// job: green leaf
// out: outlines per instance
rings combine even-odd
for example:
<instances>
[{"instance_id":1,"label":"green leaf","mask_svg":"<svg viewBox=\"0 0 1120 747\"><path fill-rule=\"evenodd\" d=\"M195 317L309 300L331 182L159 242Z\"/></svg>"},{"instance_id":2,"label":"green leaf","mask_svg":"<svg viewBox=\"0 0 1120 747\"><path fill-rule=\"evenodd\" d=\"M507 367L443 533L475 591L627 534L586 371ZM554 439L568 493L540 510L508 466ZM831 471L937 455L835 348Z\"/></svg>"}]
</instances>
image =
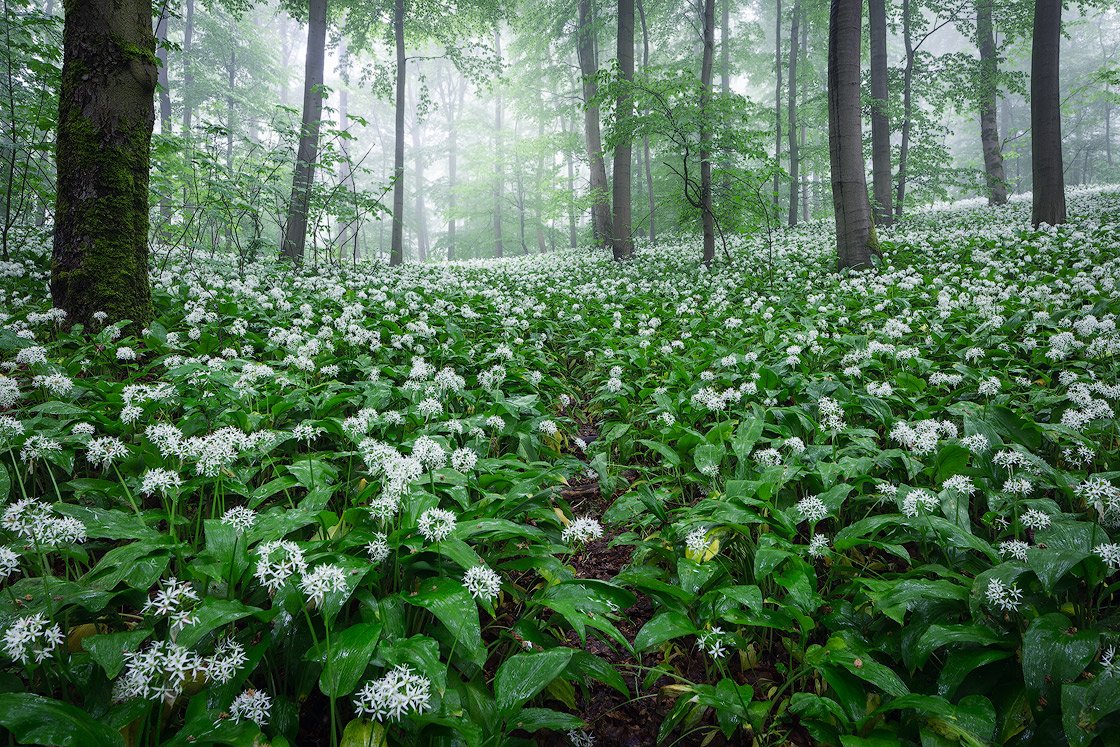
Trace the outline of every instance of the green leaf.
<instances>
[{"instance_id":1,"label":"green leaf","mask_svg":"<svg viewBox=\"0 0 1120 747\"><path fill-rule=\"evenodd\" d=\"M572 657L574 650L567 648L555 648L537 653L518 653L506 660L498 669L495 680L495 694L498 708L508 714L539 693L555 679L563 673Z\"/></svg>"},{"instance_id":2,"label":"green leaf","mask_svg":"<svg viewBox=\"0 0 1120 747\"><path fill-rule=\"evenodd\" d=\"M30 693L0 693L0 724L9 730L20 744L56 747L123 747L124 740L121 734L72 705Z\"/></svg>"},{"instance_id":3,"label":"green leaf","mask_svg":"<svg viewBox=\"0 0 1120 747\"><path fill-rule=\"evenodd\" d=\"M137 650L141 642L150 635L152 631L148 629L137 630L95 635L89 637L82 640L82 646L90 655L94 662L101 666L109 679L115 678L123 668L125 653Z\"/></svg>"},{"instance_id":4,"label":"green leaf","mask_svg":"<svg viewBox=\"0 0 1120 747\"><path fill-rule=\"evenodd\" d=\"M311 656L323 663L323 670L319 680L319 687L324 694L339 697L349 694L356 688L367 668L378 642L382 626L376 622L357 623L346 628L332 639L328 658L328 649L324 641L313 652Z\"/></svg>"},{"instance_id":5,"label":"green leaf","mask_svg":"<svg viewBox=\"0 0 1120 747\"><path fill-rule=\"evenodd\" d=\"M1093 660L1097 653L1099 642L1099 631L1077 629L1070 620L1060 613L1049 613L1034 620L1023 635L1022 664L1024 683L1032 695L1050 692L1053 688L1074 681Z\"/></svg>"},{"instance_id":6,"label":"green leaf","mask_svg":"<svg viewBox=\"0 0 1120 747\"><path fill-rule=\"evenodd\" d=\"M457 581L447 578L431 578L422 582L417 592L411 595L403 595L404 602L427 609L441 622L464 649L468 657L480 666L485 662L486 652L481 640L481 631L477 605L467 590Z\"/></svg>"},{"instance_id":7,"label":"green leaf","mask_svg":"<svg viewBox=\"0 0 1120 747\"><path fill-rule=\"evenodd\" d=\"M671 610L659 613L652 618L639 630L634 639L634 647L636 651L644 651L655 647L672 639L696 633L696 627L686 615Z\"/></svg>"},{"instance_id":8,"label":"green leaf","mask_svg":"<svg viewBox=\"0 0 1120 747\"><path fill-rule=\"evenodd\" d=\"M179 635L176 642L185 647L192 647L200 641L210 632L235 621L262 612L260 608L252 607L235 600L220 599L207 596L195 610L193 614L196 622L185 627Z\"/></svg>"},{"instance_id":9,"label":"green leaf","mask_svg":"<svg viewBox=\"0 0 1120 747\"><path fill-rule=\"evenodd\" d=\"M585 725L582 719L574 715L545 708L530 707L522 709L512 723L512 727L531 733L544 729L555 731L564 731L581 728Z\"/></svg>"}]
</instances>

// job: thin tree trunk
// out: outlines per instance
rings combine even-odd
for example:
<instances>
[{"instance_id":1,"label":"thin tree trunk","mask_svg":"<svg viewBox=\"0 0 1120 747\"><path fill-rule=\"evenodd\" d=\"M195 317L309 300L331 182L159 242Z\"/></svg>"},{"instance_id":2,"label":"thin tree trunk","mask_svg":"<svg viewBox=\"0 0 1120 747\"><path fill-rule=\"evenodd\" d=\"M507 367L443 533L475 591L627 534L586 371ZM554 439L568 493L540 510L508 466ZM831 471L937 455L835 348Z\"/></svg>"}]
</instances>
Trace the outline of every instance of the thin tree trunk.
<instances>
[{"instance_id":1,"label":"thin tree trunk","mask_svg":"<svg viewBox=\"0 0 1120 747\"><path fill-rule=\"evenodd\" d=\"M791 227L796 225L798 220L799 164L797 114L797 62L799 53L798 40L801 7L800 0L795 0L791 22L788 87L788 128L790 171L790 181L788 223Z\"/></svg>"},{"instance_id":2,"label":"thin tree trunk","mask_svg":"<svg viewBox=\"0 0 1120 747\"><path fill-rule=\"evenodd\" d=\"M403 262L404 179L404 145L406 76L406 59L404 41L404 27L405 19L404 6L405 0L395 0L393 25L396 62L394 153L394 189L391 233L390 266L396 266Z\"/></svg>"},{"instance_id":3,"label":"thin tree trunk","mask_svg":"<svg viewBox=\"0 0 1120 747\"><path fill-rule=\"evenodd\" d=\"M192 62L195 0L184 0L184 32L182 48L183 82L183 133L186 137L190 137L193 124L193 83L194 79Z\"/></svg>"},{"instance_id":4,"label":"thin tree trunk","mask_svg":"<svg viewBox=\"0 0 1120 747\"><path fill-rule=\"evenodd\" d=\"M584 107L584 119L585 139L590 171L590 187L592 198L592 229L595 243L606 246L612 237L611 221L611 210L607 177L600 131L599 108L593 103L598 93L596 78L598 71L595 37L594 19L591 0L578 0L577 55L581 72Z\"/></svg>"},{"instance_id":5,"label":"thin tree trunk","mask_svg":"<svg viewBox=\"0 0 1120 747\"><path fill-rule=\"evenodd\" d=\"M906 187L908 156L911 132L912 104L912 84L914 57L911 28L911 7L910 0L902 0L902 16L903 38L905 50L905 63L903 79L903 120L901 134L897 180L897 190L895 206L895 215L899 217L903 215Z\"/></svg>"},{"instance_id":6,"label":"thin tree trunk","mask_svg":"<svg viewBox=\"0 0 1120 747\"><path fill-rule=\"evenodd\" d=\"M351 244L352 260L356 263L358 259L357 222L356 208L353 204L352 198L356 190L353 176L349 141L343 137L340 142L341 159L339 165L338 179L350 200L349 209L354 211L355 215L348 215L339 236L340 260L346 247ZM339 106L338 115L339 131L349 132L349 98L350 66L351 61L346 36L341 36L339 43L338 57L339 88Z\"/></svg>"},{"instance_id":7,"label":"thin tree trunk","mask_svg":"<svg viewBox=\"0 0 1120 747\"><path fill-rule=\"evenodd\" d=\"M874 201L873 208L876 225L889 226L892 222L892 170L891 163L890 126L888 110L889 99L887 47L886 0L868 0L870 45L871 109L872 171Z\"/></svg>"},{"instance_id":8,"label":"thin tree trunk","mask_svg":"<svg viewBox=\"0 0 1120 747\"><path fill-rule=\"evenodd\" d=\"M63 60L56 143L57 190L50 290L54 306L66 310L68 322L90 325L96 312L106 312L107 324L130 319L132 331L139 332L153 317L148 275L149 150L155 120L154 97L158 75L151 0L66 0L64 5Z\"/></svg>"},{"instance_id":9,"label":"thin tree trunk","mask_svg":"<svg viewBox=\"0 0 1120 747\"><path fill-rule=\"evenodd\" d=\"M514 170L519 226L519 241L522 254L528 254L528 249L526 239L526 200L521 159L517 159L517 164ZM521 123L520 118L515 118L513 132L513 153L520 152L519 140L520 134L519 128Z\"/></svg>"},{"instance_id":10,"label":"thin tree trunk","mask_svg":"<svg viewBox=\"0 0 1120 747\"><path fill-rule=\"evenodd\" d=\"M656 239L656 225L655 220L656 206L652 170L650 142L648 135L643 135L642 150L648 203L649 239L652 244ZM649 35L644 6L644 0L637 0L637 7L642 28L643 42L643 71L648 73L649 65Z\"/></svg>"},{"instance_id":11,"label":"thin tree trunk","mask_svg":"<svg viewBox=\"0 0 1120 747\"><path fill-rule=\"evenodd\" d=\"M574 249L578 244L578 220L575 195L575 170L574 155L570 146L566 151L567 173L569 239L570 247ZM561 131L566 134L565 123L562 117L561 122ZM573 121L572 132L574 133L576 125Z\"/></svg>"},{"instance_id":12,"label":"thin tree trunk","mask_svg":"<svg viewBox=\"0 0 1120 747\"><path fill-rule=\"evenodd\" d=\"M279 84L279 93L280 105L287 107L289 100L289 78L288 71L292 50L291 31L288 17L280 13L278 20L280 35L281 62Z\"/></svg>"},{"instance_id":13,"label":"thin tree trunk","mask_svg":"<svg viewBox=\"0 0 1120 747\"><path fill-rule=\"evenodd\" d=\"M613 188L612 200L613 208L612 228L613 232L613 255L616 260L626 259L633 254L631 189L632 173L632 145L629 135L625 133L614 149ZM623 80L632 82L634 75L634 0L618 0L618 14L616 60ZM628 119L633 114L633 101L624 91L616 100L616 111L620 122Z\"/></svg>"},{"instance_id":14,"label":"thin tree trunk","mask_svg":"<svg viewBox=\"0 0 1120 747\"><path fill-rule=\"evenodd\" d=\"M544 196L543 192L544 172L544 151L541 146L544 141L545 132L544 123L544 106L538 89L537 97L538 109L537 120L538 124L536 145L538 153L534 191L535 195L535 215L536 233L539 253L546 253L547 249L544 226Z\"/></svg>"},{"instance_id":15,"label":"thin tree trunk","mask_svg":"<svg viewBox=\"0 0 1120 747\"><path fill-rule=\"evenodd\" d=\"M502 210L505 190L504 183L504 149L502 132L504 103L500 90L496 93L495 106L495 160L494 231L495 257L502 257L504 253L504 247L502 231ZM495 29L494 39L496 55L500 66L502 57L500 29Z\"/></svg>"},{"instance_id":16,"label":"thin tree trunk","mask_svg":"<svg viewBox=\"0 0 1120 747\"><path fill-rule=\"evenodd\" d=\"M860 66L862 19L862 3L851 0L831 0L829 27L828 78L829 145L838 250L839 269L868 266L875 241L868 198L862 145L860 91Z\"/></svg>"},{"instance_id":17,"label":"thin tree trunk","mask_svg":"<svg viewBox=\"0 0 1120 747\"><path fill-rule=\"evenodd\" d=\"M1033 194L1032 224L1037 226L1043 223L1054 225L1064 223L1067 217L1064 184L1059 81L1062 0L1035 0L1032 50L1031 91L1032 170Z\"/></svg>"},{"instance_id":18,"label":"thin tree trunk","mask_svg":"<svg viewBox=\"0 0 1120 747\"><path fill-rule=\"evenodd\" d=\"M712 195L711 153L712 133L710 120L706 111L711 100L712 90L712 74L714 51L715 0L704 0L702 27L703 47L701 77L700 162L701 180L701 193L700 197L703 229L703 248L702 261L706 266L710 266L715 256L715 230Z\"/></svg>"},{"instance_id":19,"label":"thin tree trunk","mask_svg":"<svg viewBox=\"0 0 1120 747\"><path fill-rule=\"evenodd\" d=\"M978 49L980 58L980 82L979 86L981 137L989 205L1004 205L1007 201L1006 181L999 137L996 110L996 101L998 90L998 58L993 31L992 10L993 0L976 0Z\"/></svg>"},{"instance_id":20,"label":"thin tree trunk","mask_svg":"<svg viewBox=\"0 0 1120 747\"><path fill-rule=\"evenodd\" d=\"M448 236L447 259L451 262L455 257L456 225L455 211L456 207L457 163L458 136L456 124L456 115L462 106L464 89L460 83L458 90L458 101L456 105L448 107Z\"/></svg>"},{"instance_id":21,"label":"thin tree trunk","mask_svg":"<svg viewBox=\"0 0 1120 747\"><path fill-rule=\"evenodd\" d=\"M282 255L289 260L302 263L305 248L310 200L317 154L323 103L324 66L327 22L327 0L310 0L305 71L303 110L300 137L293 179L293 186L282 247Z\"/></svg>"},{"instance_id":22,"label":"thin tree trunk","mask_svg":"<svg viewBox=\"0 0 1120 747\"><path fill-rule=\"evenodd\" d=\"M775 53L775 125L776 129L775 150L775 164L776 168L773 178L773 206L775 218L780 220L780 181L778 171L781 165L782 126L781 105L782 73L782 37L781 33L782 25L782 5L781 0L776 0Z\"/></svg>"},{"instance_id":23,"label":"thin tree trunk","mask_svg":"<svg viewBox=\"0 0 1120 747\"><path fill-rule=\"evenodd\" d=\"M163 136L172 134L171 118L172 114L170 97L167 42L169 21L169 0L164 1L156 27L157 48L156 53L159 64L157 79L159 90L160 131Z\"/></svg>"},{"instance_id":24,"label":"thin tree trunk","mask_svg":"<svg viewBox=\"0 0 1120 747\"><path fill-rule=\"evenodd\" d=\"M232 172L233 166L234 122L234 109L235 103L233 94L235 89L237 64L236 57L236 50L231 50L230 55L228 69L226 107L227 111L226 134L226 149L225 158L227 170Z\"/></svg>"},{"instance_id":25,"label":"thin tree trunk","mask_svg":"<svg viewBox=\"0 0 1120 747\"><path fill-rule=\"evenodd\" d=\"M804 221L808 221L810 216L809 209L809 173L807 168L801 167L802 174L801 189L802 193L801 202L802 216ZM801 50L808 60L808 36L809 18L806 14L801 26ZM800 125L800 158L806 152L807 136L807 129L803 119ZM801 80L801 99L803 103L807 100L807 80Z\"/></svg>"}]
</instances>

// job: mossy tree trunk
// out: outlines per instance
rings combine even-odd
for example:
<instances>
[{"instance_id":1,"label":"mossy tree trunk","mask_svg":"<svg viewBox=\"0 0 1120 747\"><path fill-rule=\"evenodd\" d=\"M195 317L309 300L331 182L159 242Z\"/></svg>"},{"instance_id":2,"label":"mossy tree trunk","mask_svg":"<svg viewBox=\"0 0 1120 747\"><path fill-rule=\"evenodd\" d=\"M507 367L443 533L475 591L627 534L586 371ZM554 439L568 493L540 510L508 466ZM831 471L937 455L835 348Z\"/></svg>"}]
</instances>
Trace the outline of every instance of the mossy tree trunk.
<instances>
[{"instance_id":1,"label":"mossy tree trunk","mask_svg":"<svg viewBox=\"0 0 1120 747\"><path fill-rule=\"evenodd\" d=\"M106 312L109 322L130 319L136 328L149 324L153 312L148 278L149 154L155 114L154 103L157 75L151 0L65 0L64 53L57 136L57 194L51 287L54 305L65 310L71 323L88 323L95 312Z\"/></svg>"}]
</instances>

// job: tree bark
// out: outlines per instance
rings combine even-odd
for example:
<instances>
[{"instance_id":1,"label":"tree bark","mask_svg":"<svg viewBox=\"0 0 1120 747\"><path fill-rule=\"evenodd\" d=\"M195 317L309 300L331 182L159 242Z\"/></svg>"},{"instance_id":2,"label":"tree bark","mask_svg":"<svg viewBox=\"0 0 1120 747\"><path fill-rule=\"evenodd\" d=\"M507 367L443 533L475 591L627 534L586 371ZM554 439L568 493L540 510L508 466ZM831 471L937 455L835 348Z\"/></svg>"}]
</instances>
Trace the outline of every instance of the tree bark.
<instances>
[{"instance_id":1,"label":"tree bark","mask_svg":"<svg viewBox=\"0 0 1120 747\"><path fill-rule=\"evenodd\" d=\"M572 249L576 248L578 244L578 219L575 195L575 170L574 155L571 147L566 147L567 177L568 201L569 244ZM565 126L565 120L561 118L560 123L562 133L567 133ZM577 125L574 121L571 126L573 134Z\"/></svg>"},{"instance_id":2,"label":"tree bark","mask_svg":"<svg viewBox=\"0 0 1120 747\"><path fill-rule=\"evenodd\" d=\"M613 255L616 260L626 259L633 254L631 189L632 175L632 146L629 134L625 132L614 149L613 188L612 198L613 210L612 224L613 232ZM631 82L634 76L634 0L618 0L617 39L616 56L620 73L624 81ZM616 100L616 109L619 120L624 121L632 115L633 103L629 93L624 91Z\"/></svg>"},{"instance_id":3,"label":"tree bark","mask_svg":"<svg viewBox=\"0 0 1120 747\"><path fill-rule=\"evenodd\" d=\"M1059 48L1061 37L1061 0L1035 0L1031 77L1031 114L1033 199L1032 222L1036 227L1041 224L1057 225L1067 221L1062 146L1059 76L1060 65Z\"/></svg>"},{"instance_id":4,"label":"tree bark","mask_svg":"<svg viewBox=\"0 0 1120 747\"><path fill-rule=\"evenodd\" d=\"M788 87L788 128L790 171L790 181L788 223L791 227L796 225L798 220L799 164L797 116L797 62L799 53L798 40L801 7L800 0L796 0L792 14L790 40Z\"/></svg>"},{"instance_id":5,"label":"tree bark","mask_svg":"<svg viewBox=\"0 0 1120 747\"><path fill-rule=\"evenodd\" d=\"M835 212L839 269L868 266L875 240L867 192L862 143L860 93L860 66L862 19L862 2L858 0L831 0L829 27L828 80L829 143L833 200Z\"/></svg>"},{"instance_id":6,"label":"tree bark","mask_svg":"<svg viewBox=\"0 0 1120 747\"><path fill-rule=\"evenodd\" d=\"M801 194L801 205L803 221L808 222L810 216L809 211L809 174L807 168L802 168ZM801 49L808 60L808 36L809 18L807 14L802 20L801 31ZM805 153L807 139L807 129L803 120L800 125L800 152ZM807 90L807 81L803 80L801 84L801 99L804 103L808 99Z\"/></svg>"},{"instance_id":7,"label":"tree bark","mask_svg":"<svg viewBox=\"0 0 1120 747\"><path fill-rule=\"evenodd\" d=\"M182 95L183 107L183 135L190 138L193 123L193 85L194 77L191 57L193 50L194 16L195 0L184 0L184 32L182 48L183 82L183 91Z\"/></svg>"},{"instance_id":8,"label":"tree bark","mask_svg":"<svg viewBox=\"0 0 1120 747\"><path fill-rule=\"evenodd\" d=\"M151 0L65 0L64 49L56 146L57 188L51 282L53 305L66 311L70 323L90 324L96 311L107 313L107 324L130 319L135 333L150 322L153 314L148 275L149 150L155 120L154 97L158 75Z\"/></svg>"},{"instance_id":9,"label":"tree bark","mask_svg":"<svg viewBox=\"0 0 1120 747\"><path fill-rule=\"evenodd\" d=\"M593 102L598 92L596 77L598 70L595 37L594 19L591 0L578 0L578 23L577 54L581 72L584 103L584 117L585 139L590 171L590 188L592 196L592 229L595 243L606 246L612 237L611 221L611 210L600 128L599 109Z\"/></svg>"},{"instance_id":10,"label":"tree bark","mask_svg":"<svg viewBox=\"0 0 1120 747\"><path fill-rule=\"evenodd\" d=\"M456 113L462 108L464 88L460 83L458 87L457 103L454 95L449 95L448 118L448 209L447 260L454 260L456 235L456 220L455 216L456 202L458 136L456 124Z\"/></svg>"},{"instance_id":11,"label":"tree bark","mask_svg":"<svg viewBox=\"0 0 1120 747\"><path fill-rule=\"evenodd\" d=\"M992 14L993 0L976 0L978 49L980 58L980 82L979 86L981 137L989 205L1004 205L1007 201L1007 189L996 114L998 86L998 57L994 36Z\"/></svg>"},{"instance_id":12,"label":"tree bark","mask_svg":"<svg viewBox=\"0 0 1120 747\"><path fill-rule=\"evenodd\" d=\"M714 53L714 34L715 0L704 0L702 26L703 46L701 76L701 114L700 139L701 203L703 234L702 262L710 267L715 255L715 229L712 193L711 153L712 133L710 120L706 111L711 100L712 90L712 73Z\"/></svg>"},{"instance_id":13,"label":"tree bark","mask_svg":"<svg viewBox=\"0 0 1120 747\"><path fill-rule=\"evenodd\" d=\"M781 112L782 67L781 36L782 7L781 0L776 0L775 52L775 124L776 128L775 151L775 162L776 168L773 178L773 206L775 217L780 220L780 180L778 170L781 166L782 119Z\"/></svg>"},{"instance_id":14,"label":"tree bark","mask_svg":"<svg viewBox=\"0 0 1120 747\"><path fill-rule=\"evenodd\" d=\"M904 208L909 147L912 123L912 84L914 60L914 53L911 29L911 0L902 0L902 23L905 52L905 62L903 80L903 115L897 179L897 193L894 208L896 217L902 217Z\"/></svg>"},{"instance_id":15,"label":"tree bark","mask_svg":"<svg viewBox=\"0 0 1120 747\"><path fill-rule=\"evenodd\" d=\"M227 86L226 107L227 111L226 132L226 149L225 158L227 171L233 172L234 121L234 109L235 105L234 94L236 82L236 73L237 69L236 50L231 50L227 70Z\"/></svg>"},{"instance_id":16,"label":"tree bark","mask_svg":"<svg viewBox=\"0 0 1120 747\"><path fill-rule=\"evenodd\" d=\"M868 0L870 45L871 113L872 168L874 203L873 207L876 225L889 226L892 222L892 179L890 129L888 110L889 100L887 46L886 0Z\"/></svg>"},{"instance_id":17,"label":"tree bark","mask_svg":"<svg viewBox=\"0 0 1120 747\"><path fill-rule=\"evenodd\" d=\"M303 262L311 191L314 180L323 103L324 66L327 22L327 0L309 0L309 13L301 130L293 178L293 184L290 203L282 246L282 256L290 261Z\"/></svg>"},{"instance_id":18,"label":"tree bark","mask_svg":"<svg viewBox=\"0 0 1120 747\"><path fill-rule=\"evenodd\" d=\"M394 183L393 210L391 230L390 267L400 265L403 261L404 175L404 148L406 73L407 63L404 44L405 0L395 0L393 23L396 69L394 139Z\"/></svg>"},{"instance_id":19,"label":"tree bark","mask_svg":"<svg viewBox=\"0 0 1120 747\"><path fill-rule=\"evenodd\" d=\"M504 149L502 132L504 103L499 89L495 101L495 171L494 234L495 256L501 258L504 254L504 247L502 229L502 210L505 190L504 181ZM495 29L495 51L500 66L502 57L500 29Z\"/></svg>"},{"instance_id":20,"label":"tree bark","mask_svg":"<svg viewBox=\"0 0 1120 747\"><path fill-rule=\"evenodd\" d=\"M426 215L423 153L421 147L422 140L420 129L419 113L414 107L414 117L411 132L411 144L414 161L415 200L414 204L418 259L424 263L428 257L430 246L429 234Z\"/></svg>"},{"instance_id":21,"label":"tree bark","mask_svg":"<svg viewBox=\"0 0 1120 747\"><path fill-rule=\"evenodd\" d=\"M339 42L339 52L338 70L340 79L338 120L340 132L349 132L349 89L351 60L346 38L342 36ZM340 140L341 161L339 165L338 179L346 193L352 198L356 190L350 155L349 141L344 138ZM347 245L351 246L352 260L356 263L358 259L358 231L357 214L348 217L339 235L339 250L340 264ZM351 200L351 209L355 209Z\"/></svg>"}]
</instances>

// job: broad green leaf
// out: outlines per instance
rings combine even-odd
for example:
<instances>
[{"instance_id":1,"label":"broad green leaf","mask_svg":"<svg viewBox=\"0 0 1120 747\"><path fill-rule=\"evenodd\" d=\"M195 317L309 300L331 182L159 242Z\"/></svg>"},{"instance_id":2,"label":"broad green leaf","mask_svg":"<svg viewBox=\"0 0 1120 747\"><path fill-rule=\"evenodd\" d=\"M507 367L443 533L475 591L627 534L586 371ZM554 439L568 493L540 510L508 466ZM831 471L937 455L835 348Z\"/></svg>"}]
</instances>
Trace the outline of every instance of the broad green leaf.
<instances>
[{"instance_id":1,"label":"broad green leaf","mask_svg":"<svg viewBox=\"0 0 1120 747\"><path fill-rule=\"evenodd\" d=\"M512 656L499 667L495 680L495 695L499 709L506 713L510 713L540 692L564 672L573 655L573 650L566 648L556 648L536 653L519 653Z\"/></svg>"},{"instance_id":2,"label":"broad green leaf","mask_svg":"<svg viewBox=\"0 0 1120 747\"><path fill-rule=\"evenodd\" d=\"M25 693L0 693L0 723L12 733L20 744L56 747L122 747L125 743L120 733L72 705L35 694Z\"/></svg>"}]
</instances>

